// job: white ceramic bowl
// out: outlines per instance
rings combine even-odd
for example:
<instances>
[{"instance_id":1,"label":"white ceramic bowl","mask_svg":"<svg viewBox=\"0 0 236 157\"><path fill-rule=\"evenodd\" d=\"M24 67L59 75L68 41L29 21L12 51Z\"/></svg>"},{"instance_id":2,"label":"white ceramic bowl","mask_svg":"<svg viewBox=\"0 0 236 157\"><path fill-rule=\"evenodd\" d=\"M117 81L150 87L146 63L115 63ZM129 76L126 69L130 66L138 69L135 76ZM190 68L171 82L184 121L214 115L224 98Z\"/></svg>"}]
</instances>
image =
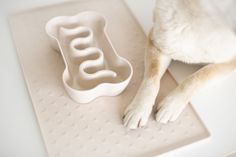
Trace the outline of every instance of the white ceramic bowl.
<instances>
[{"instance_id":1,"label":"white ceramic bowl","mask_svg":"<svg viewBox=\"0 0 236 157\"><path fill-rule=\"evenodd\" d=\"M79 103L87 103L101 96L115 96L121 93L127 86L130 81L133 74L133 69L130 63L125 59L119 56L113 46L106 32L106 20L101 14L91 11L86 11L73 16L61 16L52 18L46 25L46 32L50 37L50 41L54 49L60 52L63 58L65 65L65 69L63 73L62 79L66 90L72 99Z\"/></svg>"}]
</instances>

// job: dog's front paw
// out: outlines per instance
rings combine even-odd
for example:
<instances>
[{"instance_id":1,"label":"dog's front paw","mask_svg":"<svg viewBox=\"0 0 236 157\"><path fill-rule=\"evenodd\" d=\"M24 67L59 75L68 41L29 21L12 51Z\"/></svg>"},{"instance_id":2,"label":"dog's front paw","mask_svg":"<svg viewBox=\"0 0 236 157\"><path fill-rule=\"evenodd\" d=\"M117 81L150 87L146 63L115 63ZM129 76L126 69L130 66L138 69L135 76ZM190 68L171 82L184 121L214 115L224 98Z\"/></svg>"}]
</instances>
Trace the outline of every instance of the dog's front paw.
<instances>
[{"instance_id":1,"label":"dog's front paw","mask_svg":"<svg viewBox=\"0 0 236 157\"><path fill-rule=\"evenodd\" d=\"M131 129L135 129L140 128L145 126L148 120L152 110L152 105L150 104L142 104L134 102L130 104L125 111L123 119L124 124L127 128Z\"/></svg>"},{"instance_id":2,"label":"dog's front paw","mask_svg":"<svg viewBox=\"0 0 236 157\"><path fill-rule=\"evenodd\" d=\"M157 112L155 118L156 116L156 121L162 123L166 123L175 121L180 115L184 109L188 102L182 98L182 97L178 95L179 96L175 95L177 96L168 96L158 105Z\"/></svg>"}]
</instances>

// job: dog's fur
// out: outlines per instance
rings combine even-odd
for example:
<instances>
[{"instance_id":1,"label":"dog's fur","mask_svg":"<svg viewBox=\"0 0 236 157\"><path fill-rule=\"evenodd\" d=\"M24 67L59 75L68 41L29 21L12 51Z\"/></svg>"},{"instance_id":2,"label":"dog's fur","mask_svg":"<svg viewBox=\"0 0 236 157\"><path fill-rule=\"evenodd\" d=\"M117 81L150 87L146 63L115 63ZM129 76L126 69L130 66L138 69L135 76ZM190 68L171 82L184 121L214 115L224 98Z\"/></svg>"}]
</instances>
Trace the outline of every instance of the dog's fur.
<instances>
[{"instance_id":1,"label":"dog's fur","mask_svg":"<svg viewBox=\"0 0 236 157\"><path fill-rule=\"evenodd\" d=\"M157 122L164 123L175 121L181 113L194 93L216 78L220 77L232 72L236 69L236 37L232 30L227 26L211 17L202 6L199 0L157 0L154 12L154 24L149 35L149 39L146 50L145 61L145 71L143 80L139 89L135 97L124 113L124 125L131 129L145 126L153 107L160 85L160 80L172 60L178 60L186 63L199 64L208 64L195 73L190 76L175 89L165 98L160 103L156 109L157 111L156 115L155 115Z\"/></svg>"}]
</instances>

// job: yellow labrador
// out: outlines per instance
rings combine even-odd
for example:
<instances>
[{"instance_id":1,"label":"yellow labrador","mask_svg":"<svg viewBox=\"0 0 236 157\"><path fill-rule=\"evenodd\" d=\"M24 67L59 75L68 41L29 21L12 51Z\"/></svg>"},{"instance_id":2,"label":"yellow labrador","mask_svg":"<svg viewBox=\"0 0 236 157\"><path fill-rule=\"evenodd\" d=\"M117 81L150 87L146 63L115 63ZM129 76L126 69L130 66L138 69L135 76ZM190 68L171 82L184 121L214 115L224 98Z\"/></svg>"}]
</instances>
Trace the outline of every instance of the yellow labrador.
<instances>
[{"instance_id":1,"label":"yellow labrador","mask_svg":"<svg viewBox=\"0 0 236 157\"><path fill-rule=\"evenodd\" d=\"M131 129L135 129L139 127L143 127L147 122L153 107L160 85L160 80L172 60L176 60L192 64L208 64L190 76L184 81L165 98L160 103L156 109L157 111L155 117L157 122L164 123L175 121L181 113L189 101L192 95L208 83L215 79L232 72L236 69L236 36L231 29L222 22L216 20L208 13L199 0L156 0L156 5L154 11L154 24L149 34L149 39L146 50L145 61L145 69L144 78L138 91L135 97L124 113L124 125Z\"/></svg>"}]
</instances>

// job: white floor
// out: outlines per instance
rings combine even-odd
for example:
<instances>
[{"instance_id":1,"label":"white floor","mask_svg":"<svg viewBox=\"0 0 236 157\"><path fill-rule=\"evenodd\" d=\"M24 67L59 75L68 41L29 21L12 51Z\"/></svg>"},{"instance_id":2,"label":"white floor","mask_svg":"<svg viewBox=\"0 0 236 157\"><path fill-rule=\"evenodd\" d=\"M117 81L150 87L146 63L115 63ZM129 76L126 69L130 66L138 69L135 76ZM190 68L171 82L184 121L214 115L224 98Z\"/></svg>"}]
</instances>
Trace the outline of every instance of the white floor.
<instances>
[{"instance_id":1,"label":"white floor","mask_svg":"<svg viewBox=\"0 0 236 157\"><path fill-rule=\"evenodd\" d=\"M0 84L0 157L45 157L46 153L40 134L37 122L26 88L15 49L11 38L7 21L7 13L16 9L58 2L58 0L50 0L49 2L46 0L23 0L19 1L9 0L0 0ZM236 150L236 72L228 78L222 82L219 83L206 89L194 96L192 102L195 108L211 133L211 137L207 140L196 143L162 155L164 157L222 157ZM126 0L131 9L146 32L151 26L152 9L154 0ZM225 0L224 2L219 0L210 0L213 2L219 1L218 6L216 6L216 12L225 17L224 15L232 15L225 18L230 25L235 28L236 20L236 2L233 0ZM175 78L180 82L190 74L197 70L201 66L195 66L185 65L181 63L175 62L171 65L170 69Z\"/></svg>"}]
</instances>

